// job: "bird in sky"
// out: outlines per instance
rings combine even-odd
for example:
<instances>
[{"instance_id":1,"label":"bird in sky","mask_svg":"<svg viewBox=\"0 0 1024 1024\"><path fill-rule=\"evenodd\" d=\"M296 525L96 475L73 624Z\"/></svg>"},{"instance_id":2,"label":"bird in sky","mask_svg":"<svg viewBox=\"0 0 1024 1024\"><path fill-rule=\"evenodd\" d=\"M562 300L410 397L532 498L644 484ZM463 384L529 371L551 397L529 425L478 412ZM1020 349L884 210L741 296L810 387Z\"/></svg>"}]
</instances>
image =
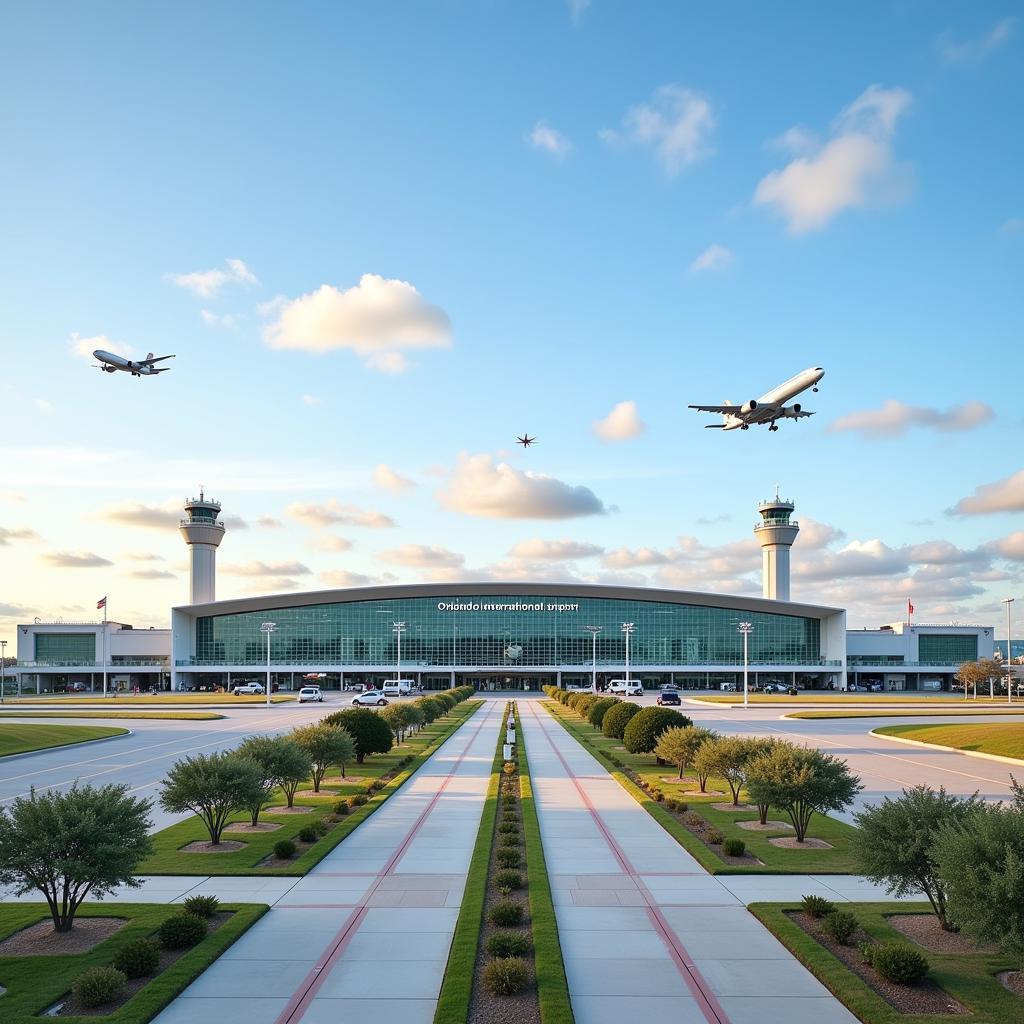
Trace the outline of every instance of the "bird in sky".
<instances>
[{"instance_id":1,"label":"bird in sky","mask_svg":"<svg viewBox=\"0 0 1024 1024\"><path fill-rule=\"evenodd\" d=\"M536 437L531 437L527 434L524 433L524 435L517 438L517 443L521 444L525 448L526 448L536 441Z\"/></svg>"}]
</instances>

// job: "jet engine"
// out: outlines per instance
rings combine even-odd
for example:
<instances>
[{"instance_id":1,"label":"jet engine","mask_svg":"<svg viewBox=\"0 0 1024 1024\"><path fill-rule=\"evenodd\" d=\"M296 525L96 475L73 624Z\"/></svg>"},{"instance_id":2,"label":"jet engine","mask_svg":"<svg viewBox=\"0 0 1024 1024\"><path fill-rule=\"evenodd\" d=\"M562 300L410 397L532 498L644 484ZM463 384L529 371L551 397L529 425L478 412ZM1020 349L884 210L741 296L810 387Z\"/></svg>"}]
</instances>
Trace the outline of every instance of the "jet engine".
<instances>
[{"instance_id":1,"label":"jet engine","mask_svg":"<svg viewBox=\"0 0 1024 1024\"><path fill-rule=\"evenodd\" d=\"M105 365L100 368L105 372L110 373L116 373L116 367L108 365Z\"/></svg>"},{"instance_id":2,"label":"jet engine","mask_svg":"<svg viewBox=\"0 0 1024 1024\"><path fill-rule=\"evenodd\" d=\"M758 407L758 402L752 399L741 407L740 412L746 414L755 411Z\"/></svg>"},{"instance_id":3,"label":"jet engine","mask_svg":"<svg viewBox=\"0 0 1024 1024\"><path fill-rule=\"evenodd\" d=\"M802 408L800 403L795 403L792 405L783 408L783 415L788 418L798 418Z\"/></svg>"}]
</instances>

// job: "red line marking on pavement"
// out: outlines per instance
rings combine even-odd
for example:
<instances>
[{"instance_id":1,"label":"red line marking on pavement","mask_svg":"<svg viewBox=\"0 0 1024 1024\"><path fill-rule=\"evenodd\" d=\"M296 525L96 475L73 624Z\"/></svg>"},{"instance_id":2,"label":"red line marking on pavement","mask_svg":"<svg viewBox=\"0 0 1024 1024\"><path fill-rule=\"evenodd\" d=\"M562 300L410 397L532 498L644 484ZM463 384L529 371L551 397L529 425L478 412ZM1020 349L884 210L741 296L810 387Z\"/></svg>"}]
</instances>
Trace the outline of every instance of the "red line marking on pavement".
<instances>
[{"instance_id":1,"label":"red line marking on pavement","mask_svg":"<svg viewBox=\"0 0 1024 1024\"><path fill-rule=\"evenodd\" d=\"M332 941L302 982L276 1020L274 1024L295 1024L302 1019L315 996L361 923L369 909L368 902L411 844L447 787L472 745L492 716L494 704L483 716L480 724L452 766L428 804L418 817L401 843L375 878L355 910L344 922Z\"/></svg>"},{"instance_id":2,"label":"red line marking on pavement","mask_svg":"<svg viewBox=\"0 0 1024 1024\"><path fill-rule=\"evenodd\" d=\"M728 1016L713 993L682 942L678 939L659 909L649 891L624 851L609 830L565 758L553 742L538 712L531 702L530 711L549 745L559 760L625 874L630 875L647 904L647 914L664 941L684 981L709 1024L729 1024Z\"/></svg>"}]
</instances>

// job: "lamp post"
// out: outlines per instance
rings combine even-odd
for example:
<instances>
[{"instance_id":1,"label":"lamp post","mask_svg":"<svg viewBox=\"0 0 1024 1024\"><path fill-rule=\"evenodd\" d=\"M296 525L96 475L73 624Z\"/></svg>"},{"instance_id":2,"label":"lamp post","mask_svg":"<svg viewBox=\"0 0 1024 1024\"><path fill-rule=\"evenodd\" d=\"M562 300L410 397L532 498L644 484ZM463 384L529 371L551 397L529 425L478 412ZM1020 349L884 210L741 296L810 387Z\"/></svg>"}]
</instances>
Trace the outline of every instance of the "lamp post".
<instances>
[{"instance_id":1,"label":"lamp post","mask_svg":"<svg viewBox=\"0 0 1024 1024\"><path fill-rule=\"evenodd\" d=\"M635 624L631 622L626 622L621 624L621 631L624 635L625 639L625 677L626 695L629 696L629 689L630 677L629 673L630 667L630 637L636 628Z\"/></svg>"},{"instance_id":2,"label":"lamp post","mask_svg":"<svg viewBox=\"0 0 1024 1024\"><path fill-rule=\"evenodd\" d=\"M401 635L406 629L406 623L403 621L395 621L392 630L396 637L397 642L396 663L396 689L399 689L398 684L401 677L401 673L400 669L401 663Z\"/></svg>"},{"instance_id":3,"label":"lamp post","mask_svg":"<svg viewBox=\"0 0 1024 1024\"><path fill-rule=\"evenodd\" d=\"M266 663L266 706L269 708L271 704L271 637L276 628L276 623L272 622L265 622L260 626L261 631L266 637L267 658Z\"/></svg>"},{"instance_id":4,"label":"lamp post","mask_svg":"<svg viewBox=\"0 0 1024 1024\"><path fill-rule=\"evenodd\" d=\"M5 651L8 640L0 640L0 705L4 702L6 682L6 668Z\"/></svg>"},{"instance_id":5,"label":"lamp post","mask_svg":"<svg viewBox=\"0 0 1024 1024\"><path fill-rule=\"evenodd\" d=\"M744 656L743 679L744 707L749 707L748 671L749 664L748 655L748 639L754 628L753 624L749 622L740 622L738 626L738 632L742 634L743 638L743 658Z\"/></svg>"},{"instance_id":6,"label":"lamp post","mask_svg":"<svg viewBox=\"0 0 1024 1024\"><path fill-rule=\"evenodd\" d=\"M603 627L598 625L586 625L582 628L592 635L592 692L597 693L596 655L596 645L598 634L602 631Z\"/></svg>"},{"instance_id":7,"label":"lamp post","mask_svg":"<svg viewBox=\"0 0 1024 1024\"><path fill-rule=\"evenodd\" d=\"M1008 704L1012 704L1012 687L1013 681L1011 631L1011 606L1015 599L1011 597L1002 599L1006 607L1007 627L1007 680Z\"/></svg>"}]
</instances>

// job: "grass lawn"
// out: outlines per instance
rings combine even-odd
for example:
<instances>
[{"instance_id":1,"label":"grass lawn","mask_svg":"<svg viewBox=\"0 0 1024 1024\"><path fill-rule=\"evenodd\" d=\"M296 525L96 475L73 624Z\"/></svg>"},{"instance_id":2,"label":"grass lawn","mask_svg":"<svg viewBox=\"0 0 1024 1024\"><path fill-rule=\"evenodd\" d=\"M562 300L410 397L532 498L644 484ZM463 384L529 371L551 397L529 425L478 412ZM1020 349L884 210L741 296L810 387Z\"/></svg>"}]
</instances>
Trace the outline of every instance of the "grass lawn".
<instances>
[{"instance_id":1,"label":"grass lawn","mask_svg":"<svg viewBox=\"0 0 1024 1024\"><path fill-rule=\"evenodd\" d=\"M569 732L597 757L628 792L689 852L711 873L725 874L774 873L852 873L854 869L851 846L855 828L837 819L816 815L812 819L807 835L831 843L834 849L782 849L769 844L768 838L793 835L790 829L774 832L753 832L738 828L737 821L758 820L756 809L744 811L717 810L712 804L731 801L727 784L710 778L707 789L720 791L727 795L697 796L681 792L698 786L692 779L664 782L664 778L672 778L677 772L670 766L656 766L653 754L629 754L620 741L608 738L571 710L552 700L542 704ZM751 854L763 861L763 865L731 865L724 862L659 803L653 800L620 769L608 761L612 757L617 758L623 766L662 790L667 797L682 800L728 838L741 838ZM787 820L784 813L772 810L769 819Z\"/></svg>"},{"instance_id":2,"label":"grass lawn","mask_svg":"<svg viewBox=\"0 0 1024 1024\"><path fill-rule=\"evenodd\" d=\"M0 711L0 718L77 718L128 719L181 720L222 720L225 716L214 712L188 711L177 712L171 711L117 711L70 710L22 711Z\"/></svg>"},{"instance_id":3,"label":"grass lawn","mask_svg":"<svg viewBox=\"0 0 1024 1024\"><path fill-rule=\"evenodd\" d=\"M1024 723L1008 723L959 724L943 725L925 725L921 724L883 727L873 731L878 734L906 738L960 750L980 752L1024 760Z\"/></svg>"},{"instance_id":4,"label":"grass lawn","mask_svg":"<svg viewBox=\"0 0 1024 1024\"><path fill-rule=\"evenodd\" d=\"M974 1012L969 1016L902 1014L895 1010L828 950L786 916L785 910L799 910L798 904L754 903L749 908L817 978L865 1024L929 1024L936 1021L962 1020L977 1024L1010 1024L1024 1019L1024 1001L1008 992L994 976L999 972L1020 967L1004 954L942 954L922 949L931 964L930 979ZM896 913L931 912L927 904L863 903L843 903L840 909L853 913L871 936L880 941L913 943L887 923L886 915Z\"/></svg>"},{"instance_id":5,"label":"grass lawn","mask_svg":"<svg viewBox=\"0 0 1024 1024\"><path fill-rule=\"evenodd\" d=\"M820 703L844 703L860 707L868 706L885 708L905 704L928 704L942 706L954 706L957 700L964 704L962 695L945 697L892 694L881 695L873 694L824 692L818 693L804 692L794 696L779 694L749 693L750 703L765 704ZM742 706L742 692L691 697L687 698L701 702ZM992 701L986 698L969 702L978 706L998 706L999 698ZM1004 707L1006 702L1004 697L1002 702Z\"/></svg>"},{"instance_id":6,"label":"grass lawn","mask_svg":"<svg viewBox=\"0 0 1024 1024\"><path fill-rule=\"evenodd\" d=\"M948 708L907 709L897 710L866 710L866 709L797 711L786 715L786 719L833 719L856 718L917 717L926 714L930 716L943 717L961 716L968 714L984 714L988 716L1024 715L1024 706L1012 711L1005 707L999 709L988 704L981 708L964 705Z\"/></svg>"},{"instance_id":7,"label":"grass lawn","mask_svg":"<svg viewBox=\"0 0 1024 1024\"><path fill-rule=\"evenodd\" d=\"M266 696L256 694L240 694L234 697L229 693L189 693L170 692L156 695L121 695L104 697L100 694L90 695L86 694L30 697L22 696L8 699L6 703L59 704L67 706L93 706L97 703L105 704L109 702L112 706L165 704L190 705L266 705ZM293 702L298 698L293 694L277 694L271 696L271 703Z\"/></svg>"},{"instance_id":8,"label":"grass lawn","mask_svg":"<svg viewBox=\"0 0 1024 1024\"><path fill-rule=\"evenodd\" d=\"M110 964L114 956L126 943L152 934L164 919L181 910L177 905L84 903L77 917L116 917L130 919L128 924L89 952L77 955L0 957L0 983L7 988L0 1017L5 1024L38 1024L39 1014L67 993L74 979L87 968ZM154 979L115 1012L98 1018L84 1017L62 1018L74 1021L100 1020L107 1024L144 1024L149 1021L251 926L267 909L264 905L244 904L223 904L221 910L235 910L233 916ZM50 916L45 904L0 904L0 940Z\"/></svg>"},{"instance_id":9,"label":"grass lawn","mask_svg":"<svg viewBox=\"0 0 1024 1024\"><path fill-rule=\"evenodd\" d=\"M55 725L43 724L4 723L0 725L0 757L9 755L86 742L93 740L126 734L128 730L115 727Z\"/></svg>"},{"instance_id":10,"label":"grass lawn","mask_svg":"<svg viewBox=\"0 0 1024 1024\"><path fill-rule=\"evenodd\" d=\"M264 808L259 820L283 825L275 831L260 833L224 833L223 839L244 842L246 848L234 852L209 854L180 852L181 847L195 840L206 841L209 837L201 820L195 816L154 834L154 851L138 868L138 874L178 875L279 875L292 876L305 874L402 785L450 734L454 732L482 703L470 700L462 703L385 755L373 754L361 765L351 764L346 772L352 779L342 780L335 769L326 776L321 786L323 794L320 798L296 797L296 806L310 806L313 810L303 814L275 815L275 807L282 808L286 802L279 792L273 799L274 806ZM293 839L301 829L329 813L337 799L366 792L368 784L393 770L407 754L414 758L412 764L402 770L381 790L333 827L330 832L285 867L259 867L258 863L272 853L275 843L283 839ZM249 821L249 815L240 812L232 815L230 821Z\"/></svg>"}]
</instances>

